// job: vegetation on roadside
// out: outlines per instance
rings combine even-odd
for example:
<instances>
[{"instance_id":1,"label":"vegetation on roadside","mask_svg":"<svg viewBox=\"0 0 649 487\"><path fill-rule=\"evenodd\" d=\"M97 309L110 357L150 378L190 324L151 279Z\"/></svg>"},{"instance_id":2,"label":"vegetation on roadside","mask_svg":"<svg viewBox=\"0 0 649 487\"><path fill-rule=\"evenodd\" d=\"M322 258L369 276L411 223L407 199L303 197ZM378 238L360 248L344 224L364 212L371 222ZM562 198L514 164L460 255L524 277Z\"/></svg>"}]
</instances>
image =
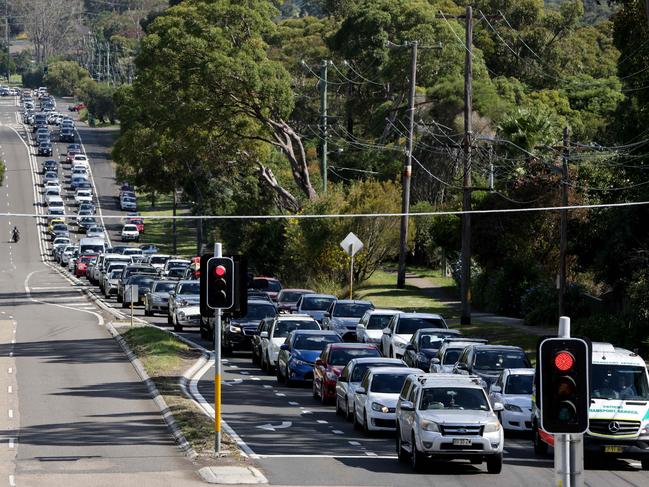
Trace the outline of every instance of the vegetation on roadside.
<instances>
[{"instance_id":1,"label":"vegetation on roadside","mask_svg":"<svg viewBox=\"0 0 649 487\"><path fill-rule=\"evenodd\" d=\"M4 182L5 173L6 169L6 165L4 161L2 160L0 160L0 186L2 186Z\"/></svg>"}]
</instances>

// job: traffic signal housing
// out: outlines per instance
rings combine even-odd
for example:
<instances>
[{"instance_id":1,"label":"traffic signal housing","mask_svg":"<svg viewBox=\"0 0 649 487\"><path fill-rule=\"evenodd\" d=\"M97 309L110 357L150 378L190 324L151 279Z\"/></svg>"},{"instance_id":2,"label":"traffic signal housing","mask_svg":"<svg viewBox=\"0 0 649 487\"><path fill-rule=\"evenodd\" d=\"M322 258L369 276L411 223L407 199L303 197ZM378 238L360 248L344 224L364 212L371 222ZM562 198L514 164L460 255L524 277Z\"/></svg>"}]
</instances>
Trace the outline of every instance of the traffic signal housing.
<instances>
[{"instance_id":1,"label":"traffic signal housing","mask_svg":"<svg viewBox=\"0 0 649 487\"><path fill-rule=\"evenodd\" d=\"M233 307L234 303L234 287L235 276L233 259L229 257L211 257L207 263L207 307L214 309L228 309Z\"/></svg>"},{"instance_id":2,"label":"traffic signal housing","mask_svg":"<svg viewBox=\"0 0 649 487\"><path fill-rule=\"evenodd\" d=\"M537 390L537 400L540 404L541 422L542 429L549 433L584 433L588 428L588 411L590 404L590 374L592 359L591 347L589 341L579 338L546 338L540 342L537 356L538 360L539 390Z\"/></svg>"}]
</instances>

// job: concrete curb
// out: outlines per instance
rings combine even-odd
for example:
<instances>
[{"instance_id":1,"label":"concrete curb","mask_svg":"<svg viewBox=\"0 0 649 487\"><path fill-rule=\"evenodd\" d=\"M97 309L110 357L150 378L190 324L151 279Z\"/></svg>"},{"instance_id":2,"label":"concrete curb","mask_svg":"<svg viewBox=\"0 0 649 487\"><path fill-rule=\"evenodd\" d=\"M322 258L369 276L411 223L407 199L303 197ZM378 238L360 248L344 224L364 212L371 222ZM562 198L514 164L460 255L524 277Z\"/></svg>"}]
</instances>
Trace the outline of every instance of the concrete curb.
<instances>
[{"instance_id":1,"label":"concrete curb","mask_svg":"<svg viewBox=\"0 0 649 487\"><path fill-rule=\"evenodd\" d=\"M230 466L224 466L222 467L204 467L199 470L199 474L204 481L210 484L235 485L237 484L242 485L267 484L268 480L259 470L251 466L242 467Z\"/></svg>"},{"instance_id":2,"label":"concrete curb","mask_svg":"<svg viewBox=\"0 0 649 487\"><path fill-rule=\"evenodd\" d=\"M122 349L145 385L159 409L165 422L169 428L179 448L189 459L193 460L198 456L196 452L184 436L164 399L144 368L140 360L136 357L127 344L111 323L107 323L106 327Z\"/></svg>"}]
</instances>

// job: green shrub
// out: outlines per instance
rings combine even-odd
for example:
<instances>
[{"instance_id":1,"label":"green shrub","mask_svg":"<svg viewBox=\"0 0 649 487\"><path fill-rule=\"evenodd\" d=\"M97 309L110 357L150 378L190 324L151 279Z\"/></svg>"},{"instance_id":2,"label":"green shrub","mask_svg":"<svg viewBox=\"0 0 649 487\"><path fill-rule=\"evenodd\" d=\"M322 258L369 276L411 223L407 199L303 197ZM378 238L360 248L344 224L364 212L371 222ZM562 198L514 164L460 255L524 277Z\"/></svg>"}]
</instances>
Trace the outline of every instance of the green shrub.
<instances>
[{"instance_id":1,"label":"green shrub","mask_svg":"<svg viewBox=\"0 0 649 487\"><path fill-rule=\"evenodd\" d=\"M4 161L0 160L0 186L2 186L4 181L4 177L6 169L6 166Z\"/></svg>"},{"instance_id":2,"label":"green shrub","mask_svg":"<svg viewBox=\"0 0 649 487\"><path fill-rule=\"evenodd\" d=\"M521 311L525 324L529 325L552 326L558 322L558 291L552 283L544 282L531 287L524 292L521 298Z\"/></svg>"}]
</instances>

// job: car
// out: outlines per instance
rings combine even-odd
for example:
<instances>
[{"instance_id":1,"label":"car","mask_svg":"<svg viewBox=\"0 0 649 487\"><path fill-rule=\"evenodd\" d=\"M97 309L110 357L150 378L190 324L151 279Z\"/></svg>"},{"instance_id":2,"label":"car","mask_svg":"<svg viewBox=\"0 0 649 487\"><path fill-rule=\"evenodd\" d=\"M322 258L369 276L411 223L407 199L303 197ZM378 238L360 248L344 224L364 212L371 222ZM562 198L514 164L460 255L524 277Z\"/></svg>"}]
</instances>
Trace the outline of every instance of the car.
<instances>
[{"instance_id":1,"label":"car","mask_svg":"<svg viewBox=\"0 0 649 487\"><path fill-rule=\"evenodd\" d=\"M355 358L368 357L380 357L382 352L374 345L370 344L348 343L329 344L324 350L316 361L313 372L314 376L312 388L312 394L315 399L320 399L322 404L335 401L336 396L336 387L338 378L349 361Z\"/></svg>"},{"instance_id":2,"label":"car","mask_svg":"<svg viewBox=\"0 0 649 487\"><path fill-rule=\"evenodd\" d=\"M75 190L88 183L88 179L87 175L75 175L70 178L70 187L74 190Z\"/></svg>"},{"instance_id":3,"label":"car","mask_svg":"<svg viewBox=\"0 0 649 487\"><path fill-rule=\"evenodd\" d=\"M363 430L365 434L378 431L391 431L396 430L396 405L405 381L410 375L421 373L419 369L403 367L371 367L365 373L360 384L354 392L354 403L352 417L355 428Z\"/></svg>"},{"instance_id":4,"label":"car","mask_svg":"<svg viewBox=\"0 0 649 487\"><path fill-rule=\"evenodd\" d=\"M520 369L504 369L496 380L489 389L489 399L492 405L496 403L502 403L504 407L503 411L497 413L499 421L505 430L516 431L532 431L532 392L534 380L535 369L531 368L522 368Z\"/></svg>"},{"instance_id":5,"label":"car","mask_svg":"<svg viewBox=\"0 0 649 487\"><path fill-rule=\"evenodd\" d=\"M104 294L107 298L112 295L116 295L122 270L121 268L108 272L105 276L105 282L103 286L104 290Z\"/></svg>"},{"instance_id":6,"label":"car","mask_svg":"<svg viewBox=\"0 0 649 487\"><path fill-rule=\"evenodd\" d=\"M121 251L122 255L131 256L133 257L138 256L144 257L143 253L142 253L141 249L133 247L126 247Z\"/></svg>"},{"instance_id":7,"label":"car","mask_svg":"<svg viewBox=\"0 0 649 487\"><path fill-rule=\"evenodd\" d=\"M173 325L175 331L182 331L185 326L200 326L200 310L199 306L200 300L200 282L192 280L181 280L176 283L176 287L169 293L169 298L167 320L168 324Z\"/></svg>"},{"instance_id":8,"label":"car","mask_svg":"<svg viewBox=\"0 0 649 487\"><path fill-rule=\"evenodd\" d=\"M312 294L315 292L307 289L297 289L290 288L286 289L282 289L278 294L276 299L278 306L278 310L281 312L294 312L296 309L296 305L300 297L304 294Z\"/></svg>"},{"instance_id":9,"label":"car","mask_svg":"<svg viewBox=\"0 0 649 487\"><path fill-rule=\"evenodd\" d=\"M317 322L322 322L325 313L333 301L337 300L336 296L327 294L305 294L301 296L296 304L295 312L299 314L307 314L314 318Z\"/></svg>"},{"instance_id":10,"label":"car","mask_svg":"<svg viewBox=\"0 0 649 487\"><path fill-rule=\"evenodd\" d=\"M131 264L131 258L123 255L107 252L100 255L96 264L96 265L88 270L87 275L90 282L94 284L101 284L104 275L111 267L111 265L116 263L123 264L124 269L126 266Z\"/></svg>"},{"instance_id":11,"label":"car","mask_svg":"<svg viewBox=\"0 0 649 487\"><path fill-rule=\"evenodd\" d=\"M256 290L266 292L272 300L276 300L278 294L281 290L282 286L279 280L275 278L259 276L252 279L248 287Z\"/></svg>"},{"instance_id":12,"label":"car","mask_svg":"<svg viewBox=\"0 0 649 487\"><path fill-rule=\"evenodd\" d=\"M145 316L154 316L156 312L167 314L168 308L169 292L175 288L177 282L169 280L155 280L152 284L150 290L144 297L144 312Z\"/></svg>"},{"instance_id":13,"label":"car","mask_svg":"<svg viewBox=\"0 0 649 487\"><path fill-rule=\"evenodd\" d=\"M52 156L53 151L51 143L47 141L44 141L39 143L37 155L40 156Z\"/></svg>"},{"instance_id":14,"label":"car","mask_svg":"<svg viewBox=\"0 0 649 487\"><path fill-rule=\"evenodd\" d=\"M360 384L366 371L371 367L406 367L404 360L381 357L368 357L350 360L341 373L336 385L336 413L344 417L348 420L352 420L354 401L354 394L356 389Z\"/></svg>"},{"instance_id":15,"label":"car","mask_svg":"<svg viewBox=\"0 0 649 487\"><path fill-rule=\"evenodd\" d=\"M373 343L380 344L383 331L388 325L394 315L402 312L403 311L388 309L368 309L360 320L356 326L356 338L359 343Z\"/></svg>"},{"instance_id":16,"label":"car","mask_svg":"<svg viewBox=\"0 0 649 487\"><path fill-rule=\"evenodd\" d=\"M124 308L129 307L131 303L126 301L126 289L130 286L137 286L137 296L132 296L133 304L135 306L143 303L146 295L151 289L156 276L151 274L134 274L126 278L121 285L118 285L118 293L121 288L122 290L122 307Z\"/></svg>"},{"instance_id":17,"label":"car","mask_svg":"<svg viewBox=\"0 0 649 487\"><path fill-rule=\"evenodd\" d=\"M68 266L69 260L78 257L79 253L78 246L74 245L75 246L70 246L65 248L63 252L60 255L60 262L62 266Z\"/></svg>"},{"instance_id":18,"label":"car","mask_svg":"<svg viewBox=\"0 0 649 487\"><path fill-rule=\"evenodd\" d=\"M135 225L139 232L142 233L144 232L144 219L140 217L128 217L124 219L126 223Z\"/></svg>"},{"instance_id":19,"label":"car","mask_svg":"<svg viewBox=\"0 0 649 487\"><path fill-rule=\"evenodd\" d=\"M60 196L61 192L60 187L58 186L54 186L50 187L47 187L44 192L44 195L46 199L52 196Z\"/></svg>"},{"instance_id":20,"label":"car","mask_svg":"<svg viewBox=\"0 0 649 487\"><path fill-rule=\"evenodd\" d=\"M139 231L138 231L136 226L131 224L126 224L122 227L121 234L121 241L125 242L130 241L139 241L140 235Z\"/></svg>"},{"instance_id":21,"label":"car","mask_svg":"<svg viewBox=\"0 0 649 487\"><path fill-rule=\"evenodd\" d=\"M162 271L162 275L166 275L172 267L179 268L177 267L188 268L191 263L190 261L185 259L171 258L166 261Z\"/></svg>"},{"instance_id":22,"label":"car","mask_svg":"<svg viewBox=\"0 0 649 487\"><path fill-rule=\"evenodd\" d=\"M103 227L101 226L94 226L89 228L86 232L86 237L91 238L100 238L105 239L105 231Z\"/></svg>"},{"instance_id":23,"label":"car","mask_svg":"<svg viewBox=\"0 0 649 487\"><path fill-rule=\"evenodd\" d=\"M74 159L75 155L82 154L82 151L80 147L76 147L74 148L68 148L68 149L65 156L66 163L67 163L71 164Z\"/></svg>"},{"instance_id":24,"label":"car","mask_svg":"<svg viewBox=\"0 0 649 487\"><path fill-rule=\"evenodd\" d=\"M68 106L68 110L72 112L78 112L86 108L84 103L76 103L78 104L70 105Z\"/></svg>"},{"instance_id":25,"label":"car","mask_svg":"<svg viewBox=\"0 0 649 487\"><path fill-rule=\"evenodd\" d=\"M77 189L75 193L74 200L76 205L79 205L84 202L92 202L93 200L93 196L92 191L85 189Z\"/></svg>"},{"instance_id":26,"label":"car","mask_svg":"<svg viewBox=\"0 0 649 487\"><path fill-rule=\"evenodd\" d=\"M356 329L357 325L367 310L375 308L371 301L349 300L336 300L331 303L323 318L323 328L335 331L341 335L345 341L356 341Z\"/></svg>"},{"instance_id":27,"label":"car","mask_svg":"<svg viewBox=\"0 0 649 487\"><path fill-rule=\"evenodd\" d=\"M487 343L488 341L484 339L458 337L456 338L446 338L442 343L436 355L431 358L429 370L430 373L444 373L448 374L452 373L454 366L463 350L469 345L473 343Z\"/></svg>"},{"instance_id":28,"label":"car","mask_svg":"<svg viewBox=\"0 0 649 487\"><path fill-rule=\"evenodd\" d=\"M134 275L145 275L153 279L156 277L157 273L151 266L136 264L128 264L122 271L117 291L117 300L119 303L123 303L125 294L125 287L126 287L128 278Z\"/></svg>"},{"instance_id":29,"label":"car","mask_svg":"<svg viewBox=\"0 0 649 487\"><path fill-rule=\"evenodd\" d=\"M147 260L146 262L151 265L157 269L161 272L164 268L165 262L171 258L171 256L166 254L148 254Z\"/></svg>"},{"instance_id":30,"label":"car","mask_svg":"<svg viewBox=\"0 0 649 487\"><path fill-rule=\"evenodd\" d=\"M418 368L425 372L430 371L430 362L437 352L446 338L462 336L459 330L431 328L424 328L416 331L407 345L405 351L403 358L408 366Z\"/></svg>"},{"instance_id":31,"label":"car","mask_svg":"<svg viewBox=\"0 0 649 487\"><path fill-rule=\"evenodd\" d=\"M47 227L47 231L50 235L52 232L53 228L55 224L62 223L66 223L65 218L54 218L49 221Z\"/></svg>"},{"instance_id":32,"label":"car","mask_svg":"<svg viewBox=\"0 0 649 487\"><path fill-rule=\"evenodd\" d=\"M58 171L58 162L55 160L51 159L47 159L42 163L43 168L43 172L52 171Z\"/></svg>"},{"instance_id":33,"label":"car","mask_svg":"<svg viewBox=\"0 0 649 487\"><path fill-rule=\"evenodd\" d=\"M325 347L331 343L338 343L342 342L342 338L336 332L325 330L315 330L297 329L289 333L289 335L280 347L277 366L277 382L289 386L295 382L301 382L313 380L313 368L317 359Z\"/></svg>"},{"instance_id":34,"label":"car","mask_svg":"<svg viewBox=\"0 0 649 487\"><path fill-rule=\"evenodd\" d=\"M77 211L77 214L75 218L75 223L78 225L83 218L88 217L93 217L94 213L90 210L86 208ZM82 206L81 204L80 207Z\"/></svg>"},{"instance_id":35,"label":"car","mask_svg":"<svg viewBox=\"0 0 649 487\"><path fill-rule=\"evenodd\" d=\"M504 409L501 403L496 403L492 407L478 378L470 376L461 377L445 374L413 374L407 378L399 396L396 407L396 447L398 459L403 462L409 462L415 471L422 471L428 458L468 459L472 465L478 465L486 460L487 470L490 474L499 474L502 468L504 441L504 433L496 414Z\"/></svg>"},{"instance_id":36,"label":"car","mask_svg":"<svg viewBox=\"0 0 649 487\"><path fill-rule=\"evenodd\" d=\"M145 254L153 254L158 253L158 248L156 245L152 244L144 244L139 246L139 247L143 252Z\"/></svg>"},{"instance_id":37,"label":"car","mask_svg":"<svg viewBox=\"0 0 649 487\"><path fill-rule=\"evenodd\" d=\"M74 177L83 176L87 179L89 178L89 173L87 168L83 166L77 165L73 165L71 169L71 171L70 178Z\"/></svg>"},{"instance_id":38,"label":"car","mask_svg":"<svg viewBox=\"0 0 649 487\"><path fill-rule=\"evenodd\" d=\"M74 275L77 277L81 277L86 275L86 271L88 266L91 262L96 262L98 255L96 254L85 254L80 256L76 263L74 270Z\"/></svg>"},{"instance_id":39,"label":"car","mask_svg":"<svg viewBox=\"0 0 649 487\"><path fill-rule=\"evenodd\" d=\"M54 171L49 171L44 174L43 178L43 182L46 184L49 182L53 182L57 184L57 185L60 184L59 179L58 173Z\"/></svg>"},{"instance_id":40,"label":"car","mask_svg":"<svg viewBox=\"0 0 649 487\"><path fill-rule=\"evenodd\" d=\"M387 327L384 329L381 344L381 349L386 357L402 358L405 352L406 347L413 334L420 328L448 328L444 318L437 314L419 313L401 313L393 316Z\"/></svg>"},{"instance_id":41,"label":"car","mask_svg":"<svg viewBox=\"0 0 649 487\"><path fill-rule=\"evenodd\" d=\"M480 377L484 382L483 386L487 389L493 384L503 370L510 368L530 368L531 364L525 352L521 347L505 345L479 344L472 344L467 346L460 356L454 367L452 372L456 374L474 375Z\"/></svg>"},{"instance_id":42,"label":"car","mask_svg":"<svg viewBox=\"0 0 649 487\"><path fill-rule=\"evenodd\" d=\"M90 166L88 157L84 154L83 153L79 153L74 155L71 161L73 168L74 166L83 167L89 169Z\"/></svg>"},{"instance_id":43,"label":"car","mask_svg":"<svg viewBox=\"0 0 649 487\"><path fill-rule=\"evenodd\" d=\"M69 230L67 224L63 223L58 223L53 225L51 233L52 237L52 238L61 237L69 237L70 235Z\"/></svg>"},{"instance_id":44,"label":"car","mask_svg":"<svg viewBox=\"0 0 649 487\"><path fill-rule=\"evenodd\" d=\"M52 255L54 255L58 248L65 247L65 246L70 245L71 241L69 238L65 237L58 237L53 240L52 245Z\"/></svg>"},{"instance_id":45,"label":"car","mask_svg":"<svg viewBox=\"0 0 649 487\"><path fill-rule=\"evenodd\" d=\"M251 338L257 330L258 324L261 319L278 315L274 303L270 302L252 300L247 302L247 314L243 317L226 319L222 328L222 350L225 355L229 355L236 350L250 350L251 344ZM210 337L214 331L210 330Z\"/></svg>"},{"instance_id":46,"label":"car","mask_svg":"<svg viewBox=\"0 0 649 487\"><path fill-rule=\"evenodd\" d=\"M49 181L44 184L44 190L46 191L52 189L58 191L60 195L62 190L61 185L55 181Z\"/></svg>"},{"instance_id":47,"label":"car","mask_svg":"<svg viewBox=\"0 0 649 487\"><path fill-rule=\"evenodd\" d=\"M298 329L317 330L321 329L320 325L308 315L302 315L292 314L290 315L282 314L276 316L270 327L269 332L262 332L261 337L261 368L270 373L274 372L277 364L280 348L291 331Z\"/></svg>"},{"instance_id":48,"label":"car","mask_svg":"<svg viewBox=\"0 0 649 487\"><path fill-rule=\"evenodd\" d=\"M75 139L74 129L65 127L60 130L59 135L59 141L64 142L73 142Z\"/></svg>"},{"instance_id":49,"label":"car","mask_svg":"<svg viewBox=\"0 0 649 487\"><path fill-rule=\"evenodd\" d=\"M167 279L178 280L182 280L185 278L187 267L173 267L169 269L162 275Z\"/></svg>"},{"instance_id":50,"label":"car","mask_svg":"<svg viewBox=\"0 0 649 487\"><path fill-rule=\"evenodd\" d=\"M137 209L137 199L129 196L124 196L120 198L120 208L122 211L135 210Z\"/></svg>"},{"instance_id":51,"label":"car","mask_svg":"<svg viewBox=\"0 0 649 487\"><path fill-rule=\"evenodd\" d=\"M91 216L85 216L78 220L79 231L81 231L85 232L86 230L95 226L97 226L97 221L95 217Z\"/></svg>"},{"instance_id":52,"label":"car","mask_svg":"<svg viewBox=\"0 0 649 487\"><path fill-rule=\"evenodd\" d=\"M262 344L261 333L265 332L266 337L274 320L274 316L261 320L254 335L252 336L251 341L252 361L253 365L260 365L261 361L262 349Z\"/></svg>"},{"instance_id":53,"label":"car","mask_svg":"<svg viewBox=\"0 0 649 487\"><path fill-rule=\"evenodd\" d=\"M96 210L94 203L90 202L86 202L88 203L81 203L78 208L78 212L80 212L88 210L90 215L95 214Z\"/></svg>"}]
</instances>

